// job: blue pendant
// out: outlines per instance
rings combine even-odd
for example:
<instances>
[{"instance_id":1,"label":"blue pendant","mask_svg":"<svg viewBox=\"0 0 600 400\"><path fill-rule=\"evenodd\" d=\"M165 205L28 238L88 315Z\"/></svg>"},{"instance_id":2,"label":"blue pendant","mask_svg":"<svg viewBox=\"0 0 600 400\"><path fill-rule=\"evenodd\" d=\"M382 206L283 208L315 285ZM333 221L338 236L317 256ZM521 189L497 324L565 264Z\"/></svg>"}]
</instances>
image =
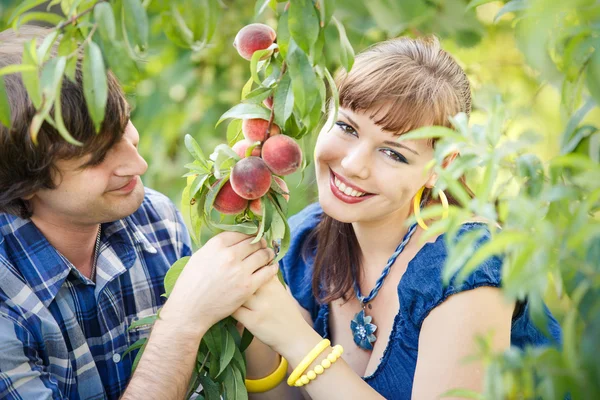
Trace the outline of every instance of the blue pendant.
<instances>
[{"instance_id":1,"label":"blue pendant","mask_svg":"<svg viewBox=\"0 0 600 400\"><path fill-rule=\"evenodd\" d=\"M365 315L365 310L363 309L355 315L354 319L351 321L350 326L353 333L354 342L361 348L372 351L373 347L372 343L376 342L376 337L373 333L376 331L377 327L376 325L371 323L373 317Z\"/></svg>"}]
</instances>

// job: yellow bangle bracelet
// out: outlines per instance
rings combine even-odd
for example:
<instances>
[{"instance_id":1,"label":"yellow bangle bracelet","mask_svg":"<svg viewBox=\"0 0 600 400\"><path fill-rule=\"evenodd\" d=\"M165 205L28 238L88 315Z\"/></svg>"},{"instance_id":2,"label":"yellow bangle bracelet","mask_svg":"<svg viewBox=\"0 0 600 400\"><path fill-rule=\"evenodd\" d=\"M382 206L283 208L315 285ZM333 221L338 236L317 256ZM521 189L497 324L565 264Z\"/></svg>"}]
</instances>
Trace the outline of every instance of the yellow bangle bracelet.
<instances>
[{"instance_id":1,"label":"yellow bangle bracelet","mask_svg":"<svg viewBox=\"0 0 600 400\"><path fill-rule=\"evenodd\" d=\"M343 348L340 344L333 347L332 352L324 359L312 370L303 375L295 381L294 386L299 387L303 386L309 383L313 380L319 375L323 373L325 369L327 369L340 358L343 352Z\"/></svg>"},{"instance_id":2,"label":"yellow bangle bracelet","mask_svg":"<svg viewBox=\"0 0 600 400\"><path fill-rule=\"evenodd\" d=\"M313 362L326 348L330 346L330 342L328 339L324 339L320 342L314 347L293 371L288 378L287 382L289 386L294 386L296 382L304 372Z\"/></svg>"},{"instance_id":3,"label":"yellow bangle bracelet","mask_svg":"<svg viewBox=\"0 0 600 400\"><path fill-rule=\"evenodd\" d=\"M269 391L273 389L279 385L284 379L287 373L288 364L287 360L283 357L282 357L279 365L275 371L269 375L263 378L254 380L250 379L245 379L245 384L248 392L253 393L261 393Z\"/></svg>"}]
</instances>

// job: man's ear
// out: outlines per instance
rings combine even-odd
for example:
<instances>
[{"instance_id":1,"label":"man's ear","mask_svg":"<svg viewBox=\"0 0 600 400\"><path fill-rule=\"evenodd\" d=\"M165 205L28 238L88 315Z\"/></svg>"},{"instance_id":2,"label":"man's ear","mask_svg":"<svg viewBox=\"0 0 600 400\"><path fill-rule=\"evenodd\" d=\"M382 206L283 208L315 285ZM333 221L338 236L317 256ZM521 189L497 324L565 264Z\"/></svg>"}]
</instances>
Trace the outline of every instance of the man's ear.
<instances>
[{"instance_id":1,"label":"man's ear","mask_svg":"<svg viewBox=\"0 0 600 400\"><path fill-rule=\"evenodd\" d=\"M442 163L442 168L447 168L456 158L459 154L458 151L452 153L445 158ZM435 185L438 179L438 174L434 172L433 172L425 184L425 187L429 188L433 188Z\"/></svg>"}]
</instances>

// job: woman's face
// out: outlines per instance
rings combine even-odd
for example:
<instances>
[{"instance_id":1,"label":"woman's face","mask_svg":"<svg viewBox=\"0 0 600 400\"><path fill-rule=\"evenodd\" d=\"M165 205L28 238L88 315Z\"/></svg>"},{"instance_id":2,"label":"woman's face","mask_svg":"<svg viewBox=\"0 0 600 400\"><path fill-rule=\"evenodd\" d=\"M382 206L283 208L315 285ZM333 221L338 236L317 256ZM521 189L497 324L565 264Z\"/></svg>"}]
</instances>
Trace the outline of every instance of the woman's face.
<instances>
[{"instance_id":1,"label":"woman's face","mask_svg":"<svg viewBox=\"0 0 600 400\"><path fill-rule=\"evenodd\" d=\"M436 179L431 172L425 173L426 164L433 158L433 149L425 139L399 141L400 136L395 136L393 132L382 130L370 116L370 112L356 112L340 107L337 119L330 131L322 131L317 140L315 152L316 175L319 193L319 201L325 213L337 220L344 222L371 222L396 216L406 218L411 212L412 200L419 189L424 186L432 186Z\"/></svg>"}]
</instances>

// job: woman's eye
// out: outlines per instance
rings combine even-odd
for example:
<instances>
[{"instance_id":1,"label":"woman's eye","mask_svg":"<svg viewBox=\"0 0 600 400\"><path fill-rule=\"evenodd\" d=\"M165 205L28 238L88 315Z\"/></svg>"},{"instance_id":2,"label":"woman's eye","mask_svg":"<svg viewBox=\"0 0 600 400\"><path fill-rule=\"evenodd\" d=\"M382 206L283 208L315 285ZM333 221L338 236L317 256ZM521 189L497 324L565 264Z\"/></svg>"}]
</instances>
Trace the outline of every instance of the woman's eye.
<instances>
[{"instance_id":1,"label":"woman's eye","mask_svg":"<svg viewBox=\"0 0 600 400\"><path fill-rule=\"evenodd\" d=\"M339 121L335 123L343 132L351 135L356 136L356 132L354 128L351 126L343 122Z\"/></svg>"},{"instance_id":2,"label":"woman's eye","mask_svg":"<svg viewBox=\"0 0 600 400\"><path fill-rule=\"evenodd\" d=\"M402 155L390 149L384 149L381 151L394 161L408 164L408 162L406 158Z\"/></svg>"}]
</instances>

